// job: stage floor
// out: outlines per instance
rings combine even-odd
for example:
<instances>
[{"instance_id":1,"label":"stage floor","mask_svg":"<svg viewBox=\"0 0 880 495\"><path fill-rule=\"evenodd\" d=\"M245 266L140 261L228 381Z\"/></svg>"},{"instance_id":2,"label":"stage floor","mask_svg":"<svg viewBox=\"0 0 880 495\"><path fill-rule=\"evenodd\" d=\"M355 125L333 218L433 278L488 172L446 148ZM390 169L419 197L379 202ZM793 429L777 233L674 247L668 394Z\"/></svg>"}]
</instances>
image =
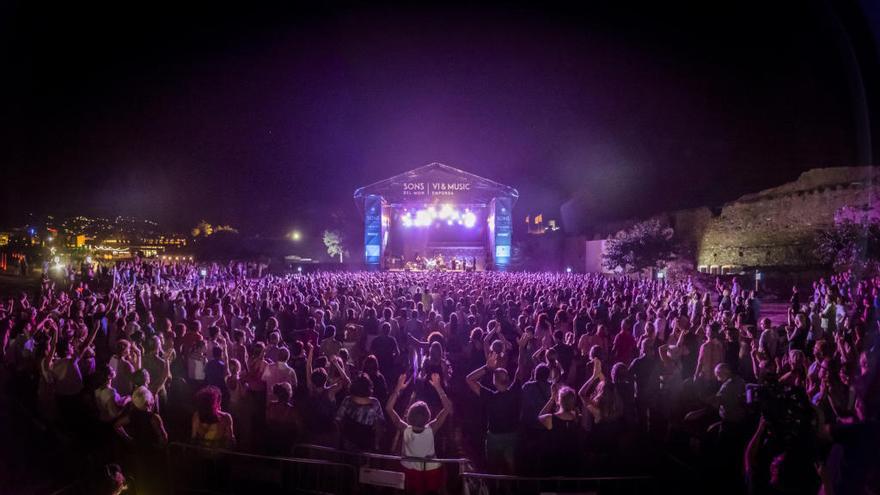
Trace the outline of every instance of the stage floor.
<instances>
[{"instance_id":1,"label":"stage floor","mask_svg":"<svg viewBox=\"0 0 880 495\"><path fill-rule=\"evenodd\" d=\"M467 270L459 269L455 270L449 269L417 269L395 268L390 268L385 270L389 272L405 272L418 273L427 272L450 273L461 273L468 272L474 270Z\"/></svg>"}]
</instances>

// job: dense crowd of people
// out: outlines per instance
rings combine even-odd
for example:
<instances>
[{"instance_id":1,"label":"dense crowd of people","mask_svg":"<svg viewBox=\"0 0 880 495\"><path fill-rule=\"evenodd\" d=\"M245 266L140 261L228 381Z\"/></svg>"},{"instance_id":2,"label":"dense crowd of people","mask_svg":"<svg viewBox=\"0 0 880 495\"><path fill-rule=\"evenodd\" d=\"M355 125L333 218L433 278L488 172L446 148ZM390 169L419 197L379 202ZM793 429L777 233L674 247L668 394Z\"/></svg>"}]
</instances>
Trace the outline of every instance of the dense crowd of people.
<instances>
[{"instance_id":1,"label":"dense crowd of people","mask_svg":"<svg viewBox=\"0 0 880 495\"><path fill-rule=\"evenodd\" d=\"M138 259L99 270L81 269L56 281L45 275L39 291L0 300L0 353L7 392L57 427L87 435L97 455L123 464L141 484L160 483L163 448L171 441L274 455L290 455L294 445L308 443L356 451L390 452L410 458L468 457L488 472L534 476L581 476L638 471L655 452L694 458L730 490L760 493L854 493L878 483L878 351L880 347L880 278L858 278L850 273L837 274L792 291L787 321L777 324L762 316L759 298L732 278L703 288L692 280L636 279L595 274L343 272L274 276L242 263L201 264ZM414 493L436 493L445 481L443 463L403 461L407 486Z\"/></svg>"}]
</instances>

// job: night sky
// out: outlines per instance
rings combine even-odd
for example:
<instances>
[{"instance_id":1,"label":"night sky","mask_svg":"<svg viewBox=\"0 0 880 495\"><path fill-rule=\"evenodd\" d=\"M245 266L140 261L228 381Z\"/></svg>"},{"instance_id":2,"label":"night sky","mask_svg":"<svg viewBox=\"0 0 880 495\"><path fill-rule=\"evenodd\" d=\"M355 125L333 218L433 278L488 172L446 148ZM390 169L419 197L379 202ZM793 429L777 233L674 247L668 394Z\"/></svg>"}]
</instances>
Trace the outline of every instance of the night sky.
<instances>
[{"instance_id":1,"label":"night sky","mask_svg":"<svg viewBox=\"0 0 880 495\"><path fill-rule=\"evenodd\" d=\"M318 229L330 213L356 216L353 189L436 160L519 188L518 216L541 210L555 217L561 203L575 195L600 219L651 213L662 209L717 204L791 179L811 167L865 164L871 139L877 152L878 91L876 9L871 1L800 1L652 2L653 7L580 7L542 2L509 7L444 3L437 6L341 5L297 9L277 6L226 8L208 2L183 8L177 4L134 4L73 2L53 7L41 2L4 3L0 9L3 115L0 143L0 221L13 224L25 213L135 215L153 219L171 228L186 229L200 219L235 225L245 232L274 235L300 224ZM855 92L841 33L852 39L867 99ZM859 124L858 114L873 116L873 129Z\"/></svg>"}]
</instances>

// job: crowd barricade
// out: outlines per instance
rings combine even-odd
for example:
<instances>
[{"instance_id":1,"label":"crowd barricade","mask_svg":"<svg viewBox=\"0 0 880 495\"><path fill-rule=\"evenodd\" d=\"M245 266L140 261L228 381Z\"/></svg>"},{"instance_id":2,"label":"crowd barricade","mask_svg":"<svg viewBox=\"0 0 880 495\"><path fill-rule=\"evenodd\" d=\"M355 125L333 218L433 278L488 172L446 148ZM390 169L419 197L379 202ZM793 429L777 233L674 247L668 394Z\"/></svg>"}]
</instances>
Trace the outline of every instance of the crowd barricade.
<instances>
[{"instance_id":1,"label":"crowd barricade","mask_svg":"<svg viewBox=\"0 0 880 495\"><path fill-rule=\"evenodd\" d=\"M535 495L544 494L609 495L633 495L663 492L661 488L657 486L655 478L638 476L622 477L528 477L490 474L464 471L461 475L464 495Z\"/></svg>"},{"instance_id":2,"label":"crowd barricade","mask_svg":"<svg viewBox=\"0 0 880 495\"><path fill-rule=\"evenodd\" d=\"M445 493L449 495L466 494L461 475L472 469L471 460L464 458L416 458L376 453L347 451L325 446L308 444L298 444L294 446L293 453L297 458L308 458L344 464L357 469L358 477L358 493L379 494L402 493L405 480L401 462L420 463L438 463L443 465L446 478Z\"/></svg>"},{"instance_id":3,"label":"crowd barricade","mask_svg":"<svg viewBox=\"0 0 880 495\"><path fill-rule=\"evenodd\" d=\"M302 493L325 494L352 493L358 481L357 470L352 465L322 460L265 456L197 446L176 442L170 444L167 450L167 461L169 493L174 494L202 493L207 494L269 493Z\"/></svg>"}]
</instances>

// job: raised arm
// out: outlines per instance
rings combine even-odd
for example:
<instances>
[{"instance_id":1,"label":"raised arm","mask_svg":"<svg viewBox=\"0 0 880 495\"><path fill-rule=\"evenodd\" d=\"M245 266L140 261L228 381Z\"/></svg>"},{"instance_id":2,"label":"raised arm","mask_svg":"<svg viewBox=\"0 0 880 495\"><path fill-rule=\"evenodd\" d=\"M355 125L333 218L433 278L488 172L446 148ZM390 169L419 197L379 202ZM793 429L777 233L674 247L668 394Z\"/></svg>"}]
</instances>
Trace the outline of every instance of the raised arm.
<instances>
[{"instance_id":1,"label":"raised arm","mask_svg":"<svg viewBox=\"0 0 880 495\"><path fill-rule=\"evenodd\" d=\"M548 430L552 429L552 419L553 411L558 393L559 386L559 382L555 382L551 387L551 391L550 396L540 412L539 411L538 420Z\"/></svg>"},{"instance_id":2,"label":"raised arm","mask_svg":"<svg viewBox=\"0 0 880 495\"><path fill-rule=\"evenodd\" d=\"M312 381L314 346L310 343L305 344L307 348L306 371L306 376L304 377L309 393L314 393L315 387Z\"/></svg>"},{"instance_id":3,"label":"raised arm","mask_svg":"<svg viewBox=\"0 0 880 495\"><path fill-rule=\"evenodd\" d=\"M590 379L585 382L578 392L579 397L585 405L591 404L591 396L593 391L600 381L604 379L601 369L601 363L597 357L593 361L593 373Z\"/></svg>"},{"instance_id":4,"label":"raised arm","mask_svg":"<svg viewBox=\"0 0 880 495\"><path fill-rule=\"evenodd\" d=\"M435 432L441 428L445 422L448 416L452 414L453 410L453 406L451 401L446 394L442 386L442 379L437 373L431 374L430 382L439 396L443 407L432 421L427 425Z\"/></svg>"},{"instance_id":5,"label":"raised arm","mask_svg":"<svg viewBox=\"0 0 880 495\"><path fill-rule=\"evenodd\" d=\"M76 358L78 361L93 342L95 338L100 327L100 322L97 322L94 327L89 334L85 341L81 344L79 349L77 351Z\"/></svg>"},{"instance_id":6,"label":"raised arm","mask_svg":"<svg viewBox=\"0 0 880 495\"><path fill-rule=\"evenodd\" d=\"M484 353L487 358L491 350L491 345L493 341L494 336L497 331L497 328L487 333L483 339L483 347Z\"/></svg>"},{"instance_id":7,"label":"raised arm","mask_svg":"<svg viewBox=\"0 0 880 495\"><path fill-rule=\"evenodd\" d=\"M50 339L49 342L49 347L47 351L47 360L49 364L51 363L54 358L57 346L59 329L53 322L51 326L51 330L49 332Z\"/></svg>"},{"instance_id":8,"label":"raised arm","mask_svg":"<svg viewBox=\"0 0 880 495\"><path fill-rule=\"evenodd\" d=\"M479 382L488 372L494 370L497 365L497 357L491 354L487 359L487 364L471 372L466 378L466 382L471 391L477 395L481 395L481 386Z\"/></svg>"},{"instance_id":9,"label":"raised arm","mask_svg":"<svg viewBox=\"0 0 880 495\"><path fill-rule=\"evenodd\" d=\"M744 470L747 476L750 476L754 474L754 470L757 463L758 452L767 426L767 422L762 415L759 421L758 427L749 442L746 449L744 457Z\"/></svg>"},{"instance_id":10,"label":"raised arm","mask_svg":"<svg viewBox=\"0 0 880 495\"><path fill-rule=\"evenodd\" d=\"M408 426L400 417L395 408L397 401L402 390L407 386L409 382L406 374L401 374L398 379L394 389L388 399L385 408L386 413L394 426L399 429L403 429Z\"/></svg>"},{"instance_id":11,"label":"raised arm","mask_svg":"<svg viewBox=\"0 0 880 495\"><path fill-rule=\"evenodd\" d=\"M345 386L350 386L351 382L350 378L345 371L343 366L340 365L341 360L338 356L333 358L331 362L338 373L341 379L341 383Z\"/></svg>"},{"instance_id":12,"label":"raised arm","mask_svg":"<svg viewBox=\"0 0 880 495\"><path fill-rule=\"evenodd\" d=\"M698 380L702 373L703 363L706 346L710 343L706 342L701 345L699 350L698 357L693 377L694 381Z\"/></svg>"},{"instance_id":13,"label":"raised arm","mask_svg":"<svg viewBox=\"0 0 880 495\"><path fill-rule=\"evenodd\" d=\"M525 380L525 375L529 369L528 359L528 355L526 351L526 347L530 338L527 333L523 333L521 337L517 340L519 351L517 361L517 368L513 375L515 383L523 383Z\"/></svg>"}]
</instances>

